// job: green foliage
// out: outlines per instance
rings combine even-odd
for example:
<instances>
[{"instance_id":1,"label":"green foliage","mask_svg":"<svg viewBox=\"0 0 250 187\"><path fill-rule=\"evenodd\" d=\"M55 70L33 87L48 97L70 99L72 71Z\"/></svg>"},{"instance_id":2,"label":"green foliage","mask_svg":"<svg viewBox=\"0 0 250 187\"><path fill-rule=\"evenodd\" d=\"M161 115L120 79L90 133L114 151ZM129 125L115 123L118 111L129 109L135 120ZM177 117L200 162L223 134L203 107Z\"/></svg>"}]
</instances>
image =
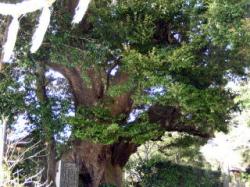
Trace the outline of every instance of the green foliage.
<instances>
[{"instance_id":1,"label":"green foliage","mask_svg":"<svg viewBox=\"0 0 250 187\"><path fill-rule=\"evenodd\" d=\"M245 84L244 82L244 85L239 87L239 96L235 99L237 99L237 101L241 103L243 108L244 109L248 110L250 107L250 96L249 98L250 90L250 85L247 81Z\"/></svg>"},{"instance_id":2,"label":"green foliage","mask_svg":"<svg viewBox=\"0 0 250 187\"><path fill-rule=\"evenodd\" d=\"M0 74L0 112L1 116L7 116L9 120L9 124L10 123L14 120L15 120L15 116L19 113L24 109L24 105L23 98L24 94L23 92L19 92L18 89L20 89L20 83L16 81L18 79L17 78L15 74L15 70L11 69L14 67L6 67Z\"/></svg>"},{"instance_id":3,"label":"green foliage","mask_svg":"<svg viewBox=\"0 0 250 187\"><path fill-rule=\"evenodd\" d=\"M220 173L207 170L204 170L197 168L189 166L184 166L164 161L159 161L159 158L153 158L153 159L141 166L140 167L141 172L145 174L143 176L142 178L141 185L147 187L176 187L180 186L191 187L202 186L206 187L219 186L221 185L220 180Z\"/></svg>"},{"instance_id":4,"label":"green foliage","mask_svg":"<svg viewBox=\"0 0 250 187\"><path fill-rule=\"evenodd\" d=\"M177 186L185 186L189 187L198 186L210 187L215 186L220 186L222 185L220 180L221 178L220 172L215 172L210 170L203 159L199 152L199 148L202 143L203 145L203 140L181 134L174 133L165 135L162 141L154 142L148 142L144 145L139 148L137 153L132 156L126 167L127 178L126 181L127 186L156 186L168 187Z\"/></svg>"},{"instance_id":5,"label":"green foliage","mask_svg":"<svg viewBox=\"0 0 250 187\"><path fill-rule=\"evenodd\" d=\"M242 157L243 155L244 162L249 164L250 166L250 149L244 151Z\"/></svg>"},{"instance_id":6,"label":"green foliage","mask_svg":"<svg viewBox=\"0 0 250 187\"><path fill-rule=\"evenodd\" d=\"M141 0L119 0L114 5L109 1L96 0L91 4L90 13L86 18L84 27L78 26L69 31L68 14L60 9L56 9L56 14L60 15L54 20L53 25L56 29L48 37L50 52L49 56L51 61L71 67L81 67L82 77L86 84L91 87L86 69L92 67L99 72L107 72L115 60L119 58L117 73L129 73L128 81L118 84L109 85L104 94L112 98L128 92L132 92L133 107L150 106L158 103L179 108L182 115L179 122L194 126L205 132L211 133L216 130L227 131L227 124L230 118L230 113L238 108L234 101L235 93L225 88L228 81L236 76L245 75L245 69L249 64L249 60L242 51L249 49L250 39L244 19L247 6L245 1L238 1L226 0L222 1L212 0L190 1L150 0L146 2ZM135 125L126 124L116 119L111 119L108 113L104 113L108 119L100 119L94 120L87 115L78 116L70 121L78 137L109 143L116 141L123 136L141 143L138 139L148 139L154 135L162 134L162 132L156 133L155 127L148 123L146 118ZM96 108L89 109L94 114ZM162 91L153 91L157 87ZM108 81L104 75L103 82ZM110 82L116 77L111 76ZM141 115L147 115L145 110Z\"/></svg>"},{"instance_id":7,"label":"green foliage","mask_svg":"<svg viewBox=\"0 0 250 187\"><path fill-rule=\"evenodd\" d=\"M82 24L72 27L70 23L70 13L63 3L57 3L55 8L50 30L47 34L44 44L38 54L32 56L35 60L58 64L70 68L77 67L83 82L87 88L91 88L91 78L88 73L88 69L92 68L100 75L103 86L103 96L97 101L97 105L76 113L76 117L65 119L65 114L70 105L62 98L52 96L47 103L39 103L33 98L33 106L30 106L30 113L34 115L32 122L36 124L50 124L46 131L49 135L61 132L67 123L71 125L74 135L78 138L91 140L95 142L112 143L122 138L139 143L164 135L163 130L155 124L149 123L146 109L141 112L134 123L127 123L128 113L139 108L147 108L153 105L158 104L174 107L181 111L181 117L177 120L181 124L195 126L200 130L210 134L217 130L226 131L231 112L237 110L237 105L233 100L236 94L230 90L225 88L226 83L236 77L246 76L245 68L249 66L249 60L246 55L250 44L250 38L245 19L247 7L247 2L243 0L238 1L232 0L173 0L117 0L113 5L110 1L96 0L91 3L89 11ZM112 118L108 106L119 96L124 93L130 93L133 101L133 106L128 112ZM121 74L127 74L128 80L116 85L116 77ZM57 116L52 108L60 102L63 109ZM116 67L117 71L115 75L108 74L112 68ZM27 37L26 32L21 32L24 44ZM47 117L52 113L52 117Z\"/></svg>"},{"instance_id":8,"label":"green foliage","mask_svg":"<svg viewBox=\"0 0 250 187\"><path fill-rule=\"evenodd\" d=\"M149 141L142 145L138 148L136 153L132 155L129 161L126 166L126 172L127 176L126 181L127 186L165 186L177 186L208 186L221 186L220 178L221 178L220 172L214 172L209 169L210 165L206 163L200 152L200 146L206 142L203 139L196 137L189 136L183 133L167 133L163 136L161 141Z\"/></svg>"},{"instance_id":9,"label":"green foliage","mask_svg":"<svg viewBox=\"0 0 250 187\"><path fill-rule=\"evenodd\" d=\"M116 118L110 116L109 111L99 107L95 107L93 108L81 108L77 117L72 117L68 118L68 122L73 125L73 133L75 137L81 139L86 139L98 143L111 144L119 140L119 138L123 138L126 140L131 141L137 144L140 144L153 138L161 136L163 132L160 130L158 125L145 122L132 123L128 125L124 126L119 125L119 122L123 116Z\"/></svg>"},{"instance_id":10,"label":"green foliage","mask_svg":"<svg viewBox=\"0 0 250 187\"><path fill-rule=\"evenodd\" d=\"M109 184L103 184L98 187L117 187L115 185Z\"/></svg>"},{"instance_id":11,"label":"green foliage","mask_svg":"<svg viewBox=\"0 0 250 187\"><path fill-rule=\"evenodd\" d=\"M200 146L204 144L206 142L200 138L196 137L192 137L184 134L178 133L179 134L168 133L170 134L166 134L162 139L162 142L159 142L158 148L158 152L157 153L167 160L177 164L188 165L190 165L196 167L206 168L207 165L205 161L200 152Z\"/></svg>"}]
</instances>

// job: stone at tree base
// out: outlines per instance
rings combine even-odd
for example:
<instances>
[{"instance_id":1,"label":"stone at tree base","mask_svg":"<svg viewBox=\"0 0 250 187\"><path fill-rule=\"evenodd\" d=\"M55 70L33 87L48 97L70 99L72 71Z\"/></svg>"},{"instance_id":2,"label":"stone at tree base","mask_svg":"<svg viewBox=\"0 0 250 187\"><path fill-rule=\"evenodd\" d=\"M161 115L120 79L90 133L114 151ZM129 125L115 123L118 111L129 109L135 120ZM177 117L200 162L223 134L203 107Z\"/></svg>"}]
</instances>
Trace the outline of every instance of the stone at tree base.
<instances>
[{"instance_id":1,"label":"stone at tree base","mask_svg":"<svg viewBox=\"0 0 250 187\"><path fill-rule=\"evenodd\" d=\"M79 177L79 170L78 166L74 163L64 162L66 161L60 160L58 163L58 168L56 176L56 187L78 187Z\"/></svg>"}]
</instances>

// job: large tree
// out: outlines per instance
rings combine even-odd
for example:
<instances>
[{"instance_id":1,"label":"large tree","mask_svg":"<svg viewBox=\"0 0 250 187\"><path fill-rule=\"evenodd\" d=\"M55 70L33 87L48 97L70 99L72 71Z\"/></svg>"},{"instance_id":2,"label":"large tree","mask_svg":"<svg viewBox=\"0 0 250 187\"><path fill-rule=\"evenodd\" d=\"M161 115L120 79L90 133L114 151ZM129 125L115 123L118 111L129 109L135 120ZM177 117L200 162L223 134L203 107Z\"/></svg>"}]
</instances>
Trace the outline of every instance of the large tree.
<instances>
[{"instance_id":1,"label":"large tree","mask_svg":"<svg viewBox=\"0 0 250 187\"><path fill-rule=\"evenodd\" d=\"M245 55L248 48L249 40L245 25L245 20L247 4L243 1L226 0L222 1L212 0L119 0L115 1L93 0L85 18L80 25L72 26L69 19L77 2L71 0L56 3L54 9L50 27L45 39L44 44L38 54L22 57L24 61L31 61L39 65L36 69L37 82L36 93L39 103L36 108L45 107L41 119L42 128L37 128L47 135L45 142L54 157L54 139L58 126L54 123L56 112L46 90L47 84L45 74L46 68L59 72L67 79L74 104L75 116L64 119L64 124L70 125L72 133L69 143L71 147L61 155L62 159L77 163L80 169L80 178L84 186L97 186L104 184L122 185L122 170L131 154L135 152L138 146L148 140L158 140L167 131L177 131L204 138L210 138L216 130L226 131L230 112L237 108L233 100L235 94L225 87L228 82L236 77L245 76L249 61ZM26 33L34 18L30 17L23 19L22 46L30 35ZM22 56L27 48L23 47L19 51L18 55ZM54 158L50 158L46 164L53 163ZM49 180L53 180L53 174L49 174Z\"/></svg>"}]
</instances>

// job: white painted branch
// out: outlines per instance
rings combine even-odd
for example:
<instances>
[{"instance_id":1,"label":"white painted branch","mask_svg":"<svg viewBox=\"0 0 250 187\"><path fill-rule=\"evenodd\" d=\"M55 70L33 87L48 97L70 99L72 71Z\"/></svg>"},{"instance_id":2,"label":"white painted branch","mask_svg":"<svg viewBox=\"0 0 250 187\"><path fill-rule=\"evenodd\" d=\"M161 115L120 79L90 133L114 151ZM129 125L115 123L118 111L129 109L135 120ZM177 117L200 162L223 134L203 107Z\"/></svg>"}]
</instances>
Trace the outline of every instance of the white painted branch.
<instances>
[{"instance_id":1,"label":"white painted branch","mask_svg":"<svg viewBox=\"0 0 250 187\"><path fill-rule=\"evenodd\" d=\"M41 15L39 19L39 23L34 34L32 38L32 43L31 50L30 48L31 53L35 53L38 50L42 43L44 37L49 25L50 21L51 13L49 9L49 7L57 0L27 0L20 3L13 4L7 3L0 3L0 14L6 16L10 16L14 17L8 29L8 32L7 41L4 46L4 48L3 55L4 53L3 61L7 63L10 59L14 49L18 31L19 29L19 23L18 18L22 15L26 15L24 14L35 12L35 11L43 9ZM86 12L91 1L92 0L79 0L79 2L75 10L75 14L73 19L72 24L75 24L80 23L86 13Z\"/></svg>"},{"instance_id":2,"label":"white painted branch","mask_svg":"<svg viewBox=\"0 0 250 187\"><path fill-rule=\"evenodd\" d=\"M13 19L10 25L9 26L8 31L7 40L3 47L3 62L8 62L10 60L11 56L13 53L16 41L19 28L19 21L17 17L13 17Z\"/></svg>"},{"instance_id":3,"label":"white painted branch","mask_svg":"<svg viewBox=\"0 0 250 187\"><path fill-rule=\"evenodd\" d=\"M44 36L47 30L50 20L51 12L50 14L49 6L50 6L56 1L54 0L27 0L29 1L24 1L20 3L13 4L7 3L0 3L0 14L7 16L9 16L8 15L13 17L13 19L8 29L8 33L7 40L3 48L3 62L8 62L10 59L14 49L17 37L17 35L19 28L19 23L18 18L22 15L24 15L28 13L34 12L38 10L43 9L43 11L40 17L39 23L35 33L32 39L32 43L31 52L36 52L42 43L43 39Z\"/></svg>"},{"instance_id":4,"label":"white painted branch","mask_svg":"<svg viewBox=\"0 0 250 187\"><path fill-rule=\"evenodd\" d=\"M41 46L45 35L48 28L50 22L51 12L49 8L50 7L44 7L40 16L38 25L34 34L33 33L32 42L31 50L30 48L31 53L35 53L40 47Z\"/></svg>"},{"instance_id":5,"label":"white painted branch","mask_svg":"<svg viewBox=\"0 0 250 187\"><path fill-rule=\"evenodd\" d=\"M75 10L75 14L73 19L72 24L76 24L80 23L86 13L86 12L91 1L92 0L79 0L78 4Z\"/></svg>"}]
</instances>

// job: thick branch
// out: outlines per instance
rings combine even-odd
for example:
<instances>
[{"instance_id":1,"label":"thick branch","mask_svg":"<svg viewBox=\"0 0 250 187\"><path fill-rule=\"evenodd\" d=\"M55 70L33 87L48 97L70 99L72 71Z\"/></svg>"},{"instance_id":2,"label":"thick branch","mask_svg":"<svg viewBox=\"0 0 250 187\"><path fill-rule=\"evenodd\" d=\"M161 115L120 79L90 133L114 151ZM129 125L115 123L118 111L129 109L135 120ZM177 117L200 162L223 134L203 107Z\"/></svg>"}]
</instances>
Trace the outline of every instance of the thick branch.
<instances>
[{"instance_id":1,"label":"thick branch","mask_svg":"<svg viewBox=\"0 0 250 187\"><path fill-rule=\"evenodd\" d=\"M102 79L102 74L103 73L99 72L92 67L93 68L88 68L87 73L87 74L91 81L92 92L94 93L96 99L102 99L104 95L104 85Z\"/></svg>"},{"instance_id":2,"label":"thick branch","mask_svg":"<svg viewBox=\"0 0 250 187\"><path fill-rule=\"evenodd\" d=\"M122 140L112 145L111 146L111 150L112 154L111 156L112 164L122 166L120 167L124 167L127 162L132 154L136 152L139 145L130 142L126 142Z\"/></svg>"},{"instance_id":3,"label":"thick branch","mask_svg":"<svg viewBox=\"0 0 250 187\"><path fill-rule=\"evenodd\" d=\"M82 78L80 68L70 68L60 64L49 63L51 64L48 64L52 69L61 73L69 82L70 88L71 86L72 93L74 97L75 105L78 106L93 106L93 105L96 101L96 96L93 89L87 87Z\"/></svg>"},{"instance_id":4,"label":"thick branch","mask_svg":"<svg viewBox=\"0 0 250 187\"><path fill-rule=\"evenodd\" d=\"M165 106L157 105L155 105L151 107L148 112L150 122L155 123L159 123L161 126L161 128L167 131L172 131L183 132L187 133L191 135L198 136L204 138L209 138L213 136L211 133L205 132L195 126L191 125L187 125L180 122L179 121L180 117L181 119L181 115L180 110L175 107Z\"/></svg>"},{"instance_id":5,"label":"thick branch","mask_svg":"<svg viewBox=\"0 0 250 187\"><path fill-rule=\"evenodd\" d=\"M113 97L114 101L110 107L112 115L113 116L117 116L121 114L125 114L127 116L131 112L133 103L133 100L131 99L132 91L127 91L118 96L114 98ZM112 86L126 84L129 80L129 75L126 73L120 72L118 73L117 73L113 80L112 85Z\"/></svg>"},{"instance_id":6,"label":"thick branch","mask_svg":"<svg viewBox=\"0 0 250 187\"><path fill-rule=\"evenodd\" d=\"M82 78L80 67L70 68L63 65L59 64L50 63L49 66L54 70L59 72L65 76L69 82L75 102L76 107L83 106L92 106L99 100L104 98L104 88L102 80L102 75L98 74L93 68L89 68L86 73L89 78L91 82L91 87L88 87L86 83ZM112 99L114 101L107 105L110 109L112 116L117 116L121 114L130 114L133 101L132 103L131 97L131 93L127 92L129 93L124 93ZM128 74L118 74L113 84L117 85L120 84L125 84L128 79Z\"/></svg>"}]
</instances>

